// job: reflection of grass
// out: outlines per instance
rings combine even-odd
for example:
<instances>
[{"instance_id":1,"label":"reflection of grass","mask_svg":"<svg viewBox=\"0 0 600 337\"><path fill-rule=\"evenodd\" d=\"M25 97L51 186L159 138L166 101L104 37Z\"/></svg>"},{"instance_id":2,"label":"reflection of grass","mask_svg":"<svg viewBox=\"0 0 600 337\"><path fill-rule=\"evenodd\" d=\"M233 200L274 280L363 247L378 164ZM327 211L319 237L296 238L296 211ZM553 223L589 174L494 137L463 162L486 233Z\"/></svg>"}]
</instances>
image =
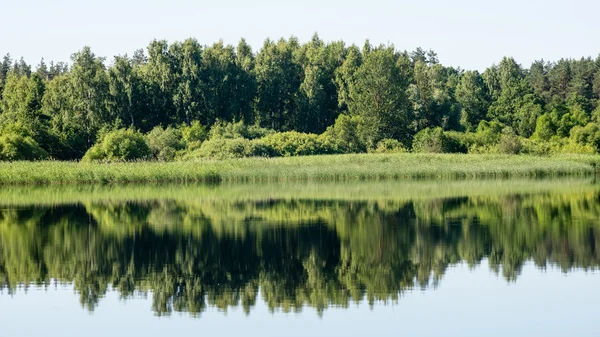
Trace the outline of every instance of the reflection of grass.
<instances>
[{"instance_id":1,"label":"reflection of grass","mask_svg":"<svg viewBox=\"0 0 600 337\"><path fill-rule=\"evenodd\" d=\"M351 155L312 156L281 158L253 158L222 160L218 161L210 160L166 163L152 162L100 164L96 163L50 162L30 162L0 163L0 183L7 184L91 183L162 182L191 182L311 180L382 180L412 178L470 178L515 177L578 176L595 174L600 160L600 156L567 155L544 157L497 155L418 154L357 154Z\"/></svg>"},{"instance_id":2,"label":"reflection of grass","mask_svg":"<svg viewBox=\"0 0 600 337\"><path fill-rule=\"evenodd\" d=\"M223 183L210 185L202 184L158 184L142 185L138 184L122 185L61 185L39 186L5 186L0 189L0 205L27 205L68 204L93 202L126 201L173 200L186 202L205 201L224 201L228 202L270 200L367 200L381 202L382 206L389 201L423 200L470 196L499 196L511 194L523 194L543 192L568 193L594 192L600 189L591 178L561 178L559 179L520 179L456 180L409 180L387 181L297 181L250 183Z\"/></svg>"}]
</instances>

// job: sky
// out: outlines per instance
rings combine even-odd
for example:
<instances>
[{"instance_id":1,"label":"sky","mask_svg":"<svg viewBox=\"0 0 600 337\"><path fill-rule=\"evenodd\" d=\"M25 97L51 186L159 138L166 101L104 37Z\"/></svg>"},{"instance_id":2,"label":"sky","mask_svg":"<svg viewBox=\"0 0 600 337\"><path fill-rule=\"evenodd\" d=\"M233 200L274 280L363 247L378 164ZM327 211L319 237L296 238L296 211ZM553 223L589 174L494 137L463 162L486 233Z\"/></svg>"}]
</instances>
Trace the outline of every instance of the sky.
<instances>
[{"instance_id":1,"label":"sky","mask_svg":"<svg viewBox=\"0 0 600 337\"><path fill-rule=\"evenodd\" d=\"M394 44L397 49L410 51L419 47L435 50L442 64L469 69L482 70L500 61L503 56L512 56L526 68L535 60L542 59L552 61L564 58L596 57L600 52L600 21L596 18L600 9L600 0L509 0L497 1L475 0L394 0L355 1L351 0L305 0L292 2L283 0L215 0L211 1L187 0L112 0L96 1L74 0L0 0L0 54L10 53L15 58L23 56L28 63L37 64L42 57L47 61L68 61L71 54L88 44L96 55L106 57L110 61L114 55L131 54L134 50L146 47L152 39L182 40L193 36L202 44L211 44L221 39L228 44L236 44L243 36L256 52L266 38L277 39L296 35L302 42L308 41L315 32L325 41L342 40L349 44L355 43L362 46L366 38L374 44Z\"/></svg>"}]
</instances>

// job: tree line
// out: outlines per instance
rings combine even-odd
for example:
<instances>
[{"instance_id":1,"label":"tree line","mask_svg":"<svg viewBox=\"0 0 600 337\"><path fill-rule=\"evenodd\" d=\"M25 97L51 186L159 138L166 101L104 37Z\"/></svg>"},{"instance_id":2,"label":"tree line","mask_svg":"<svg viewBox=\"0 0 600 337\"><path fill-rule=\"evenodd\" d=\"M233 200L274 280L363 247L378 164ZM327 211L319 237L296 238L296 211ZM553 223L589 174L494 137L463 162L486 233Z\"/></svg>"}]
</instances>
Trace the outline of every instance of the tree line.
<instances>
[{"instance_id":1,"label":"tree line","mask_svg":"<svg viewBox=\"0 0 600 337\"><path fill-rule=\"evenodd\" d=\"M102 143L107 135L121 130L116 138L146 143L131 148L95 151L90 159L127 159L152 158L152 150L144 148L153 141L144 136L155 129L155 138L177 138L161 147L172 147L172 158L209 156L217 152L232 156L263 155L288 155L263 142L243 142L254 138L240 134L227 141L213 139L200 151L213 125L254 128L256 138L279 133L269 142L308 148L291 154L366 152L375 150L390 151L547 153L552 152L597 152L600 147L600 58L562 59L556 62L536 61L527 69L508 56L482 73L441 65L435 52L419 48L411 52L397 50L393 45L346 45L343 41L325 42L315 34L311 41L302 44L295 38L266 41L257 53L242 39L236 47L219 42L206 47L193 38L181 42L152 41L146 49L108 59L96 56L88 46L73 54L70 63L41 61L34 69L22 59L15 61L7 54L0 64L0 159L81 159L92 146ZM195 124L197 128L186 131L192 136L185 139L181 129ZM161 132L170 128L170 134L164 137Z\"/></svg>"}]
</instances>

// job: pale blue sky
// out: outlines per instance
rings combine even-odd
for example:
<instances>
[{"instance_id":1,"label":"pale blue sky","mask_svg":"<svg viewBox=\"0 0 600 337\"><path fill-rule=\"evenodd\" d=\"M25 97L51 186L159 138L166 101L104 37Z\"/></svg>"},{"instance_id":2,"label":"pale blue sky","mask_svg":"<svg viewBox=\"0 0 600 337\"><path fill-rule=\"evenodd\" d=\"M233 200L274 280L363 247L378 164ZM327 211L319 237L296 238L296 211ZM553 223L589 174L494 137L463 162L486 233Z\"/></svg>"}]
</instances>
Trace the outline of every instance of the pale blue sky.
<instances>
[{"instance_id":1,"label":"pale blue sky","mask_svg":"<svg viewBox=\"0 0 600 337\"><path fill-rule=\"evenodd\" d=\"M242 36L257 50L266 37L276 39L293 35L306 42L315 31L325 40L341 40L362 45L367 37L374 43L392 43L399 49L413 50L418 46L436 51L442 63L469 69L483 70L506 55L513 56L526 67L535 59L555 60L565 57L597 56L600 51L600 22L597 18L600 8L600 2L592 0L514 0L492 1L478 0L430 1L386 0L356 1L352 0L307 0L290 2L281 0L233 0L211 1L176 0L163 1L151 0L112 0L96 1L74 0L0 0L0 54L10 52L13 57L24 56L27 61L36 65L42 56L47 60L67 61L70 54L88 44L96 54L111 59L113 55L129 53L138 48L145 48L152 39L182 40L188 37L195 37L203 44L210 44L220 39L227 43L236 44Z\"/></svg>"}]
</instances>

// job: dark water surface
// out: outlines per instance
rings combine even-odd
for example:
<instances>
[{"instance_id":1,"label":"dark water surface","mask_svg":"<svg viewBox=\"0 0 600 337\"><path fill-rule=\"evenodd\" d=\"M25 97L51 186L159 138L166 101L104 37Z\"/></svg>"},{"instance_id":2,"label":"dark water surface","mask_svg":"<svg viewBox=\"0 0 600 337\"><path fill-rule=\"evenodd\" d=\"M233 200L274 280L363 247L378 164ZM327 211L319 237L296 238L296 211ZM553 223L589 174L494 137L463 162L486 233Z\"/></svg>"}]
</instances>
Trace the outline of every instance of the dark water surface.
<instances>
[{"instance_id":1,"label":"dark water surface","mask_svg":"<svg viewBox=\"0 0 600 337\"><path fill-rule=\"evenodd\" d=\"M417 336L599 336L600 273L600 184L583 180L553 181L426 182L398 183L386 182L345 184L323 183L228 186L212 186L12 188L0 192L0 336L163 336L167 335L336 336L396 335Z\"/></svg>"}]
</instances>

